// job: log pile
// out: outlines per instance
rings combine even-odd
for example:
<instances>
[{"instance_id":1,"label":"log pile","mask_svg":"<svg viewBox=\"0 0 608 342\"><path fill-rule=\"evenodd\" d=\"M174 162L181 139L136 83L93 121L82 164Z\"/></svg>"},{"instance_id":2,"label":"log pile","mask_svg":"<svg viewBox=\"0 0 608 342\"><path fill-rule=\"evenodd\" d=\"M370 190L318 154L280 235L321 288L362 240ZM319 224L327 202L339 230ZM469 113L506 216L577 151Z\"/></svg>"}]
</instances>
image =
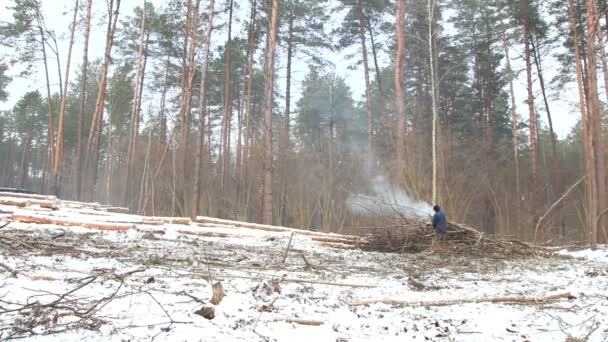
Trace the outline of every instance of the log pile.
<instances>
[{"instance_id":1,"label":"log pile","mask_svg":"<svg viewBox=\"0 0 608 342\"><path fill-rule=\"evenodd\" d=\"M417 253L429 250L448 252L452 254L461 254L494 257L502 257L510 255L519 256L537 255L543 251L525 243L513 240L501 240L492 238L469 226L451 221L447 222L447 231L442 240L437 237L432 226L425 222L404 222L401 226L393 226L385 228L379 228L367 236L368 243L362 248L366 250L399 253Z\"/></svg>"}]
</instances>

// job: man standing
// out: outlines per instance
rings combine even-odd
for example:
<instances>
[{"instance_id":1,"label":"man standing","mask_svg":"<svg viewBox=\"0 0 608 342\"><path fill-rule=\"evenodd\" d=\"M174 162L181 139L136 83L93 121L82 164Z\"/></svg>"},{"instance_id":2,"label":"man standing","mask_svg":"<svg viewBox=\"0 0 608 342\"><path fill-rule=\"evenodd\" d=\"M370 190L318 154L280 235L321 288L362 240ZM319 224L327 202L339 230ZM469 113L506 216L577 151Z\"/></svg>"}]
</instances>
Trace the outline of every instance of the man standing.
<instances>
[{"instance_id":1,"label":"man standing","mask_svg":"<svg viewBox=\"0 0 608 342\"><path fill-rule=\"evenodd\" d=\"M439 240L444 240L447 229L447 221L446 217L442 211L441 210L439 206L435 205L433 209L435 213L433 216L432 221L432 225L435 231L436 235L436 239L439 238Z\"/></svg>"}]
</instances>

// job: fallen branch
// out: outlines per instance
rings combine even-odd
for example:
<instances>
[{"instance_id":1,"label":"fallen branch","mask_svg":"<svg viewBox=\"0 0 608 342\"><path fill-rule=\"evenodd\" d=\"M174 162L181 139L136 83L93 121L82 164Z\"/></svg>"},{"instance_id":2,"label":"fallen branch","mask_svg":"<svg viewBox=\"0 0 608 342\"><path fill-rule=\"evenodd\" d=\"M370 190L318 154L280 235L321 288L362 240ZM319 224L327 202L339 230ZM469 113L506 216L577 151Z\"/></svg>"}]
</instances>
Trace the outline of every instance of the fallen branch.
<instances>
[{"instance_id":1,"label":"fallen branch","mask_svg":"<svg viewBox=\"0 0 608 342\"><path fill-rule=\"evenodd\" d=\"M5 264L0 262L0 267L4 268L6 270L10 273L11 273L13 277L17 277L18 272L9 266Z\"/></svg>"},{"instance_id":2,"label":"fallen branch","mask_svg":"<svg viewBox=\"0 0 608 342\"><path fill-rule=\"evenodd\" d=\"M441 306L456 305L472 303L496 303L519 304L545 304L557 302L563 299L571 299L574 297L569 293L564 293L545 297L499 297L487 298L465 299L431 301L408 301L387 299L373 300L357 301L349 303L350 306L361 306L375 304L400 305L407 306Z\"/></svg>"},{"instance_id":3,"label":"fallen branch","mask_svg":"<svg viewBox=\"0 0 608 342\"><path fill-rule=\"evenodd\" d=\"M294 235L294 232L292 232L290 236L288 244L285 252L281 263L284 264L286 260L288 254L291 247L292 240Z\"/></svg>"},{"instance_id":4,"label":"fallen branch","mask_svg":"<svg viewBox=\"0 0 608 342\"><path fill-rule=\"evenodd\" d=\"M585 175L582 177L576 182L567 189L549 208L538 220L534 231L534 242L538 241L537 240L537 235L540 228L540 226L542 222L549 213L560 203L567 197L569 193L573 191L582 181L586 179L587 175Z\"/></svg>"},{"instance_id":5,"label":"fallen branch","mask_svg":"<svg viewBox=\"0 0 608 342\"><path fill-rule=\"evenodd\" d=\"M313 326L319 326L324 324L324 321L310 320L295 319L281 318L276 317L272 320L276 322L282 321L280 322L284 322Z\"/></svg>"}]
</instances>

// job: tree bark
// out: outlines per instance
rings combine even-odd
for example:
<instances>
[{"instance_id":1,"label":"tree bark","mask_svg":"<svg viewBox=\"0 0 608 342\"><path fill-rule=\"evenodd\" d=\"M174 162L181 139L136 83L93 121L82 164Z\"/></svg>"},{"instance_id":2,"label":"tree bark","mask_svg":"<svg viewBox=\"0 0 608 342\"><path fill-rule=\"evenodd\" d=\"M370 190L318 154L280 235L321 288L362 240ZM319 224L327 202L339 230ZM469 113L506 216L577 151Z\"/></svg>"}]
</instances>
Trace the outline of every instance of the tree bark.
<instances>
[{"instance_id":1,"label":"tree bark","mask_svg":"<svg viewBox=\"0 0 608 342\"><path fill-rule=\"evenodd\" d=\"M131 186L132 166L136 148L136 142L138 133L139 121L139 105L141 102L140 89L143 89L142 75L144 72L143 67L144 43L146 27L147 7L147 0L144 0L143 2L139 47L138 51L136 72L134 96L132 106L130 128L128 145L126 169L126 174L125 185L123 191L123 205L129 208L129 194Z\"/></svg>"},{"instance_id":2,"label":"tree bark","mask_svg":"<svg viewBox=\"0 0 608 342\"><path fill-rule=\"evenodd\" d=\"M77 200L81 200L82 196L83 167L84 135L84 114L86 99L86 89L88 65L88 54L92 9L92 0L87 0L87 10L85 26L85 36L81 78L78 119L77 137L76 176L76 196Z\"/></svg>"},{"instance_id":3,"label":"tree bark","mask_svg":"<svg viewBox=\"0 0 608 342\"><path fill-rule=\"evenodd\" d=\"M506 32L503 30L501 36L502 44L505 55L507 76L509 83L509 91L511 103L511 120L513 151L515 178L516 202L517 215L519 215L521 196L521 187L519 161L519 140L518 119L514 89L513 81L514 77L508 48ZM502 1L501 3L501 9L502 7Z\"/></svg>"},{"instance_id":4,"label":"tree bark","mask_svg":"<svg viewBox=\"0 0 608 342\"><path fill-rule=\"evenodd\" d=\"M197 151L195 163L195 176L193 196L193 205L191 214L192 218L199 214L200 210L200 199L202 187L202 180L201 176L202 170L202 163L204 147L205 124L206 83L210 44L210 43L213 26L215 0L209 0L208 19L203 50L203 59L201 63L201 74L199 100L199 121L197 145Z\"/></svg>"},{"instance_id":5,"label":"tree bark","mask_svg":"<svg viewBox=\"0 0 608 342\"><path fill-rule=\"evenodd\" d=\"M557 153L557 148L556 135L553 128L553 123L545 86L541 62L542 64L538 43L535 43L533 37L530 42L532 45L534 59L543 98L549 126L549 130L551 138L552 165L553 187L554 194L559 194L561 190L560 170L559 159Z\"/></svg>"},{"instance_id":6,"label":"tree bark","mask_svg":"<svg viewBox=\"0 0 608 342\"><path fill-rule=\"evenodd\" d=\"M404 23L405 22L406 6L405 0L396 0L396 23L395 27L397 40L397 47L395 61L395 73L394 77L395 97L395 105L398 113L397 152L398 166L400 170L403 166L405 155L406 115L404 99L402 87L403 81L403 68L405 48Z\"/></svg>"},{"instance_id":7,"label":"tree bark","mask_svg":"<svg viewBox=\"0 0 608 342\"><path fill-rule=\"evenodd\" d=\"M106 38L105 57L102 65L100 85L97 95L95 107L89 133L87 144L87 152L85 158L85 167L89 176L89 186L94 190L97 176L98 163L100 151L100 141L102 128L104 107L106 90L108 69L111 62L111 53L121 0L117 0L116 5L116 9L113 11L114 0L109 0L108 7L109 14L108 23L108 28ZM95 192L92 190L91 194Z\"/></svg>"},{"instance_id":8,"label":"tree bark","mask_svg":"<svg viewBox=\"0 0 608 342\"><path fill-rule=\"evenodd\" d=\"M432 109L433 116L432 123L432 202L434 205L438 203L437 178L437 127L438 115L437 110L436 85L434 53L433 49L434 33L433 26L434 28L434 22L435 0L428 0L428 36L429 58L431 78L431 87Z\"/></svg>"},{"instance_id":9,"label":"tree bark","mask_svg":"<svg viewBox=\"0 0 608 342\"><path fill-rule=\"evenodd\" d=\"M39 10L39 8L36 8L36 14L40 37L41 41L41 45L43 56L43 61L45 73L47 93L48 126L47 128L48 142L48 171L52 170L54 163L53 161L54 157L55 146L54 139L54 129L53 110L52 97L50 87L50 83L47 59L46 48L46 40L42 20L42 15ZM42 184L46 183L46 181Z\"/></svg>"},{"instance_id":10,"label":"tree bark","mask_svg":"<svg viewBox=\"0 0 608 342\"><path fill-rule=\"evenodd\" d=\"M274 68L276 47L278 12L279 0L272 0L271 5L270 22L268 36L268 41L266 55L265 86L264 89L265 97L264 120L264 175L263 198L263 224L273 224L273 194L272 190L273 160L272 137L272 123L273 101L274 79Z\"/></svg>"},{"instance_id":11,"label":"tree bark","mask_svg":"<svg viewBox=\"0 0 608 342\"><path fill-rule=\"evenodd\" d=\"M367 165L368 171L371 171L374 161L372 146L373 146L373 119L371 99L371 88L369 76L368 54L365 37L365 21L362 0L357 0L356 4L359 18L359 35L362 51L365 81L366 104L368 117L368 148Z\"/></svg>"},{"instance_id":12,"label":"tree bark","mask_svg":"<svg viewBox=\"0 0 608 342\"><path fill-rule=\"evenodd\" d=\"M524 0L523 13L524 44L525 59L527 79L528 102L530 127L531 162L532 171L531 175L532 181L532 185L531 206L534 218L537 214L539 196L538 192L537 173L537 144L536 121L534 105L534 99L532 87L532 73L530 51L530 47L529 12L529 5L527 0Z\"/></svg>"},{"instance_id":13,"label":"tree bark","mask_svg":"<svg viewBox=\"0 0 608 342\"><path fill-rule=\"evenodd\" d=\"M221 174L220 179L221 189L222 193L224 190L226 173L228 168L228 160L230 155L229 146L229 128L231 124L232 110L232 103L231 88L230 84L231 80L231 60L232 38L232 27L233 5L233 0L230 0L229 8L228 31L228 36L225 47L225 74L224 97L224 103L222 125L222 146L221 150L222 160Z\"/></svg>"},{"instance_id":14,"label":"tree bark","mask_svg":"<svg viewBox=\"0 0 608 342\"><path fill-rule=\"evenodd\" d=\"M591 177L592 179L593 168L590 162L591 158L591 154L588 137L589 133L586 105L586 88L584 84L585 82L583 75L584 74L583 67L581 62L582 58L579 46L578 28L574 5L574 0L568 0L569 20L574 44L576 72L579 97L579 108L581 115L581 122L583 133L583 145L585 166L586 174L588 175L586 184L587 202L587 218L588 230L592 231L596 222L593 218L591 212L591 206L592 202L591 193L592 184Z\"/></svg>"},{"instance_id":15,"label":"tree bark","mask_svg":"<svg viewBox=\"0 0 608 342\"><path fill-rule=\"evenodd\" d=\"M245 117L245 126L243 139L244 143L242 150L242 160L240 172L240 179L244 189L246 186L246 179L249 154L249 143L251 131L252 94L253 74L253 57L255 46L255 37L256 27L255 23L257 8L257 0L252 0L251 16L248 31L247 56L247 89Z\"/></svg>"},{"instance_id":16,"label":"tree bark","mask_svg":"<svg viewBox=\"0 0 608 342\"><path fill-rule=\"evenodd\" d=\"M75 29L77 22L77 16L79 8L79 0L75 0L73 19L70 34L70 38L65 74L58 121L57 145L56 149L55 162L53 169L53 191L56 196L59 196L60 188L59 180L61 176L61 170L63 158L64 134L64 118L67 100L72 50L74 42Z\"/></svg>"},{"instance_id":17,"label":"tree bark","mask_svg":"<svg viewBox=\"0 0 608 342\"><path fill-rule=\"evenodd\" d=\"M595 203L592 207L592 219L595 220L604 209L606 205L605 186L606 182L605 177L605 164L602 140L601 125L600 107L597 88L596 52L596 42L595 38L599 27L597 12L597 2L594 0L587 0L587 27L588 75L587 79L589 100L587 104L589 120L588 122L590 129L591 150L593 157L593 164L592 183L594 186L592 190L592 198ZM599 224L593 224L591 234L591 246L594 251L597 248ZM605 220L600 220L599 225L604 229Z\"/></svg>"}]
</instances>

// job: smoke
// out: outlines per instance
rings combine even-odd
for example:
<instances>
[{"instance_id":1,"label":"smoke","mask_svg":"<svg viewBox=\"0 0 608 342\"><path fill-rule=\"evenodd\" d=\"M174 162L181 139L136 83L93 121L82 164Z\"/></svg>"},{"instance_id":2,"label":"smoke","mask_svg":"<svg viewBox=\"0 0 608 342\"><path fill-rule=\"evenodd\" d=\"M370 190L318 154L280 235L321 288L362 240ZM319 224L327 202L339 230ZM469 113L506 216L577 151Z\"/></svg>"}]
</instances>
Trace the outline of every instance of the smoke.
<instances>
[{"instance_id":1,"label":"smoke","mask_svg":"<svg viewBox=\"0 0 608 342\"><path fill-rule=\"evenodd\" d=\"M357 194L352 196L347 199L346 204L353 213L364 215L375 215L379 214L390 215L400 214L404 217L412 219L427 219L433 215L432 206L424 201L418 201L412 198L408 193L401 189L392 185L382 176L377 176L372 180L371 187L372 195Z\"/></svg>"}]
</instances>

